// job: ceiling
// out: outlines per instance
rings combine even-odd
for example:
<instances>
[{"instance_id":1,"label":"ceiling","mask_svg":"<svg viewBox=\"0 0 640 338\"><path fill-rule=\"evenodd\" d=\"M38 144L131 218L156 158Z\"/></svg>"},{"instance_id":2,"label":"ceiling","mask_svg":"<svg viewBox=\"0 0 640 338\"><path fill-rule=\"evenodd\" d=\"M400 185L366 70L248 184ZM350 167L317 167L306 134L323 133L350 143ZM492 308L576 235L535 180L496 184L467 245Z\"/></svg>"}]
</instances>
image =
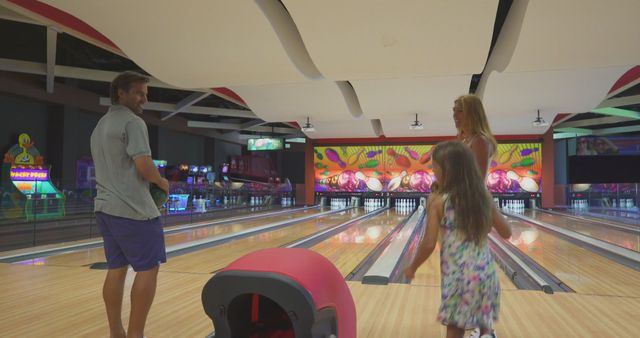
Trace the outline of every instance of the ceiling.
<instances>
[{"instance_id":1,"label":"ceiling","mask_svg":"<svg viewBox=\"0 0 640 338\"><path fill-rule=\"evenodd\" d=\"M316 131L307 133L310 138L408 137L455 135L450 109L455 98L472 90L483 98L492 129L496 135L519 135L542 134L547 129L531 126L537 110L546 121L553 121L559 113L572 115L600 108L599 113L606 117L617 112L602 108L638 106L635 98L611 102L609 93L615 82L640 61L640 27L637 23L640 2L636 0L601 1L597 0L472 0L462 1L416 0L399 3L379 0L271 1L155 1L152 7L147 2L50 0L42 1L2 0L1 5L32 20L47 24L127 58L160 81L182 90L201 91L223 88L234 102L251 110L256 117L267 122L296 122L303 126L308 116ZM408 130L416 114L425 127L421 130ZM627 123L611 119L604 122Z\"/></svg>"}]
</instances>

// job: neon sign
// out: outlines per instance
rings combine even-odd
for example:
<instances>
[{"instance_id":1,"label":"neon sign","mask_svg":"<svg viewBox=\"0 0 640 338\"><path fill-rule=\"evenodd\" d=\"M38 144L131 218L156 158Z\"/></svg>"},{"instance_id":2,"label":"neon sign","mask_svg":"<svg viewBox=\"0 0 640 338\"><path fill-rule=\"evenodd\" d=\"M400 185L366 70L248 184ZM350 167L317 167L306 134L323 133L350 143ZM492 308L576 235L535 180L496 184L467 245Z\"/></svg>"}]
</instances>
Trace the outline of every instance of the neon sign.
<instances>
[{"instance_id":1,"label":"neon sign","mask_svg":"<svg viewBox=\"0 0 640 338\"><path fill-rule=\"evenodd\" d=\"M49 178L49 174L48 170L44 169L37 169L15 168L11 168L10 173L10 178L14 181L47 181Z\"/></svg>"}]
</instances>

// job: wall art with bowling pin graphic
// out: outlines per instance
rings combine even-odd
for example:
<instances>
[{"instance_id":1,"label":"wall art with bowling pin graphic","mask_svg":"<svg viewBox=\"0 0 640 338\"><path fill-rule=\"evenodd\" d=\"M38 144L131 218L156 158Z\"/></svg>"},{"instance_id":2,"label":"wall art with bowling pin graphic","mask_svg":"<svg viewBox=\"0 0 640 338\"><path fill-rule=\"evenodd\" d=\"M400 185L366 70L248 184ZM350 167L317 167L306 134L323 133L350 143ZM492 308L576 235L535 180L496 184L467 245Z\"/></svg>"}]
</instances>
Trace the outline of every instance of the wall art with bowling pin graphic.
<instances>
[{"instance_id":1,"label":"wall art with bowling pin graphic","mask_svg":"<svg viewBox=\"0 0 640 338\"><path fill-rule=\"evenodd\" d=\"M487 186L492 193L519 193L523 192L536 193L541 192L542 170L542 162L541 143L513 143L509 144L499 144L496 153L491 161L486 180Z\"/></svg>"},{"instance_id":2,"label":"wall art with bowling pin graphic","mask_svg":"<svg viewBox=\"0 0 640 338\"><path fill-rule=\"evenodd\" d=\"M325 147L314 147L315 190L319 192L327 191L342 192L379 192L384 191L384 146L329 146Z\"/></svg>"},{"instance_id":3,"label":"wall art with bowling pin graphic","mask_svg":"<svg viewBox=\"0 0 640 338\"><path fill-rule=\"evenodd\" d=\"M430 152L432 145L384 145L376 146L354 146L342 147L338 146L314 147L315 190L319 192L328 191L355 192L378 192L387 191L410 192L414 191L429 192L433 177L433 173L430 164Z\"/></svg>"},{"instance_id":4,"label":"wall art with bowling pin graphic","mask_svg":"<svg viewBox=\"0 0 640 338\"><path fill-rule=\"evenodd\" d=\"M320 192L430 192L432 184L435 180L432 164L431 155L435 145L401 144L397 145L337 146L319 146L314 148L315 191ZM542 171L541 143L509 143L499 145L490 165L486 182L490 191L496 193L518 193L523 192L536 193L541 191Z\"/></svg>"},{"instance_id":5,"label":"wall art with bowling pin graphic","mask_svg":"<svg viewBox=\"0 0 640 338\"><path fill-rule=\"evenodd\" d=\"M431 161L431 155L434 145L391 145L386 148L385 172L388 184L385 191L394 192L430 192L432 183L435 179Z\"/></svg>"}]
</instances>

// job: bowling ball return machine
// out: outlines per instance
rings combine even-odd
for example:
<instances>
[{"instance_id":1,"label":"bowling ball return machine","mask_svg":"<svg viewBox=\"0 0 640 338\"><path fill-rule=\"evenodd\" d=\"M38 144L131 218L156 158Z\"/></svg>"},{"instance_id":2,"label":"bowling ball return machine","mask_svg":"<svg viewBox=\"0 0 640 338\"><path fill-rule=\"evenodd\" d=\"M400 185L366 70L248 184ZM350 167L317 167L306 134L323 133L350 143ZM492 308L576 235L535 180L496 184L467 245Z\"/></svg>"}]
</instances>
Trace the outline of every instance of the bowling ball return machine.
<instances>
[{"instance_id":1,"label":"bowling ball return machine","mask_svg":"<svg viewBox=\"0 0 640 338\"><path fill-rule=\"evenodd\" d=\"M202 294L202 300L205 312L213 321L215 332L211 337L220 338L336 338L356 338L356 310L351 294L341 274L326 258L310 250L292 248L273 248L253 252L235 261L219 272L205 284Z\"/></svg>"}]
</instances>

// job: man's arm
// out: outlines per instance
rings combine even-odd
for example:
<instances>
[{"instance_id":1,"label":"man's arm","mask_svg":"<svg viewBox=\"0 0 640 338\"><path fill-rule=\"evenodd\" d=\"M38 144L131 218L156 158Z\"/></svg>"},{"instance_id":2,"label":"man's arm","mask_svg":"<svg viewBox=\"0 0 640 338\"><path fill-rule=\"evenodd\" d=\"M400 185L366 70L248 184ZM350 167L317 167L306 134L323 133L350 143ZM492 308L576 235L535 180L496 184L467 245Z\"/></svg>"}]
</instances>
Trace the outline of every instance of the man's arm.
<instances>
[{"instance_id":1,"label":"man's arm","mask_svg":"<svg viewBox=\"0 0 640 338\"><path fill-rule=\"evenodd\" d=\"M168 180L162 177L153 162L151 156L139 156L134 159L135 166L138 174L147 182L156 184L168 194L169 192L169 187Z\"/></svg>"}]
</instances>

